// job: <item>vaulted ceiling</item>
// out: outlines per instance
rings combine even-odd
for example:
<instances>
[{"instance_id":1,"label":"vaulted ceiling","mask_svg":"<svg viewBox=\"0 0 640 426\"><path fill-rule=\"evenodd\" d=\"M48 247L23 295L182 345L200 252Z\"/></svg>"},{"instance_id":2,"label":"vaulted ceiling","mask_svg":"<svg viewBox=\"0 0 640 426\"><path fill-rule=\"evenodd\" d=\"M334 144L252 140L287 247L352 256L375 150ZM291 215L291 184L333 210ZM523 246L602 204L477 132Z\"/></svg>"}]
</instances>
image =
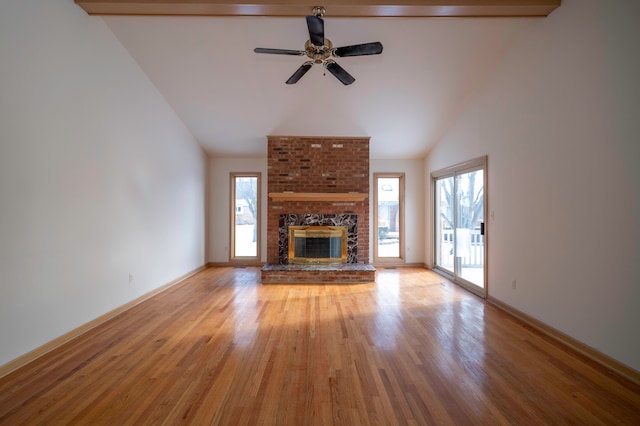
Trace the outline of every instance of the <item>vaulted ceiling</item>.
<instances>
[{"instance_id":1,"label":"vaulted ceiling","mask_svg":"<svg viewBox=\"0 0 640 426\"><path fill-rule=\"evenodd\" d=\"M310 5L283 6L272 0L253 0L252 6L215 0L191 0L179 2L164 0L76 1L90 13L106 14L102 18L183 121L198 141L213 156L265 156L267 135L327 136L370 136L372 158L422 158L454 121L476 89L484 82L517 37L543 22L538 18L551 12L560 2L549 0L506 0L452 1L408 0L402 5L384 7L361 0L353 0L351 9L334 1L325 3L325 36L338 46L380 41L385 48L381 55L335 58L338 63L357 79L347 87L318 65L313 67L296 85L284 83L307 57L255 54L253 48L261 47L302 50L309 35L303 15L312 15ZM472 15L497 15L500 7L508 17L458 17ZM485 9L469 9L468 4L484 5ZM293 16L263 16L282 15L282 10L290 10ZM429 18L437 13L455 18ZM355 16L354 10L361 10L366 17Z\"/></svg>"}]
</instances>

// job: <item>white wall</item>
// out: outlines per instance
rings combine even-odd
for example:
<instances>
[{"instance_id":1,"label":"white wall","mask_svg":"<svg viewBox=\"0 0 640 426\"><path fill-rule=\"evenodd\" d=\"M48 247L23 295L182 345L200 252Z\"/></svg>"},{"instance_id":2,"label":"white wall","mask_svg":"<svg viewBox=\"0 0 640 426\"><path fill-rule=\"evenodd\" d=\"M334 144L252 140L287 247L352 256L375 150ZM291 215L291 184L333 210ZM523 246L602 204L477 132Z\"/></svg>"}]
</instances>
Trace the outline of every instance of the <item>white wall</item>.
<instances>
[{"instance_id":1,"label":"white wall","mask_svg":"<svg viewBox=\"0 0 640 426\"><path fill-rule=\"evenodd\" d=\"M370 197L371 203L371 224L370 228L372 232L370 240L370 261L373 261L373 248L375 227L373 221L373 200L375 188L373 178L373 173L405 173L405 262L424 264L424 231L426 224L426 219L424 215L424 195L427 190L424 177L424 161L416 159L372 159L370 163L371 183L370 182L371 193Z\"/></svg>"},{"instance_id":2,"label":"white wall","mask_svg":"<svg viewBox=\"0 0 640 426\"><path fill-rule=\"evenodd\" d=\"M488 153L488 207L496 216L487 225L489 244L489 294L525 313L640 371L640 340L637 333L640 320L640 165L640 58L638 54L640 1L566 0L547 18L539 21L517 41L484 87L479 90L466 111L425 161L428 172ZM430 263L433 248L429 245L426 258ZM515 278L518 288L513 291L511 283Z\"/></svg>"},{"instance_id":3,"label":"white wall","mask_svg":"<svg viewBox=\"0 0 640 426\"><path fill-rule=\"evenodd\" d=\"M209 224L208 253L208 262L217 263L224 263L229 262L230 220L230 172L261 172L261 243L260 254L262 262L266 262L267 202L267 157L264 158L210 158L209 163L209 207L208 216ZM265 151L267 142L265 136Z\"/></svg>"},{"instance_id":4,"label":"white wall","mask_svg":"<svg viewBox=\"0 0 640 426\"><path fill-rule=\"evenodd\" d=\"M0 366L204 264L204 209L206 156L178 118L99 17L90 17L70 0L4 0L0 12L0 338Z\"/></svg>"},{"instance_id":5,"label":"white wall","mask_svg":"<svg viewBox=\"0 0 640 426\"><path fill-rule=\"evenodd\" d=\"M224 263L229 261L230 209L230 172L262 172L262 209L261 261L266 263L266 253L267 183L267 158L211 158L209 165L209 216L208 261L215 263ZM405 223L407 227L406 238L406 263L423 263L424 255L424 245L421 237L424 233L425 220L424 215L424 165L422 160L378 160L372 159L370 163L370 174L381 172L405 172L405 200L406 204ZM373 260L373 247L370 247L371 261Z\"/></svg>"}]
</instances>

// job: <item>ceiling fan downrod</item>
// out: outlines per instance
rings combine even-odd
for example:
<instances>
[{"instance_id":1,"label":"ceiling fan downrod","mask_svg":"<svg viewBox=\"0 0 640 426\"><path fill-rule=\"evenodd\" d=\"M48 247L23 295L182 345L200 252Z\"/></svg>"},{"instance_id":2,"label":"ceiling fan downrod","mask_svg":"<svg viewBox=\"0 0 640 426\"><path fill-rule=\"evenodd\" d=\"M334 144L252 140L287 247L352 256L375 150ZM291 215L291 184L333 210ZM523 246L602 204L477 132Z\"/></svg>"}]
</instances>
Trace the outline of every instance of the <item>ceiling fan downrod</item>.
<instances>
[{"instance_id":1,"label":"ceiling fan downrod","mask_svg":"<svg viewBox=\"0 0 640 426\"><path fill-rule=\"evenodd\" d=\"M326 9L322 6L314 6L313 10L312 12L314 16L318 18L322 18L325 14L326 13Z\"/></svg>"}]
</instances>

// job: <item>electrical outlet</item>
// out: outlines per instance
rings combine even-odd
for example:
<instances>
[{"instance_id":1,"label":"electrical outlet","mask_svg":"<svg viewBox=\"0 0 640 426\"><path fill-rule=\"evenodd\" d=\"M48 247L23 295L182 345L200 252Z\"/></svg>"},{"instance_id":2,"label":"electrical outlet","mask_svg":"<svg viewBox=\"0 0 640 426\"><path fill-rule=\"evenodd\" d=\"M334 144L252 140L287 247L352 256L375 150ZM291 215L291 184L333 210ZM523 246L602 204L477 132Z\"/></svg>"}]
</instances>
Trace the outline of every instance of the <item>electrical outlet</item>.
<instances>
[{"instance_id":1,"label":"electrical outlet","mask_svg":"<svg viewBox=\"0 0 640 426\"><path fill-rule=\"evenodd\" d=\"M517 287L517 284L515 279L513 280L512 281L512 289L514 289L514 291Z\"/></svg>"},{"instance_id":2,"label":"electrical outlet","mask_svg":"<svg viewBox=\"0 0 640 426\"><path fill-rule=\"evenodd\" d=\"M133 274L131 273L129 273L129 284L131 284L133 280Z\"/></svg>"}]
</instances>

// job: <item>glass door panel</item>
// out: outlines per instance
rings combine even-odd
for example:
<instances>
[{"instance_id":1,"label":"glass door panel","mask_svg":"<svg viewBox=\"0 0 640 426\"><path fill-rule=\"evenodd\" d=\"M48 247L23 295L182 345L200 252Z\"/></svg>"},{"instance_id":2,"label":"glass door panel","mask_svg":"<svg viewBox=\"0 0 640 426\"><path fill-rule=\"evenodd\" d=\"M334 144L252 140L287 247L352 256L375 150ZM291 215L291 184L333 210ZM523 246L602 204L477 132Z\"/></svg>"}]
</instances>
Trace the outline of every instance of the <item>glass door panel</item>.
<instances>
[{"instance_id":1,"label":"glass door panel","mask_svg":"<svg viewBox=\"0 0 640 426\"><path fill-rule=\"evenodd\" d=\"M454 210L453 195L454 177L448 177L436 180L436 188L435 192L436 204L436 225L435 229L436 233L436 242L435 246L436 254L436 265L454 275Z\"/></svg>"},{"instance_id":2,"label":"glass door panel","mask_svg":"<svg viewBox=\"0 0 640 426\"><path fill-rule=\"evenodd\" d=\"M455 275L479 287L484 287L484 182L483 169L456 174L455 179L455 219Z\"/></svg>"}]
</instances>

